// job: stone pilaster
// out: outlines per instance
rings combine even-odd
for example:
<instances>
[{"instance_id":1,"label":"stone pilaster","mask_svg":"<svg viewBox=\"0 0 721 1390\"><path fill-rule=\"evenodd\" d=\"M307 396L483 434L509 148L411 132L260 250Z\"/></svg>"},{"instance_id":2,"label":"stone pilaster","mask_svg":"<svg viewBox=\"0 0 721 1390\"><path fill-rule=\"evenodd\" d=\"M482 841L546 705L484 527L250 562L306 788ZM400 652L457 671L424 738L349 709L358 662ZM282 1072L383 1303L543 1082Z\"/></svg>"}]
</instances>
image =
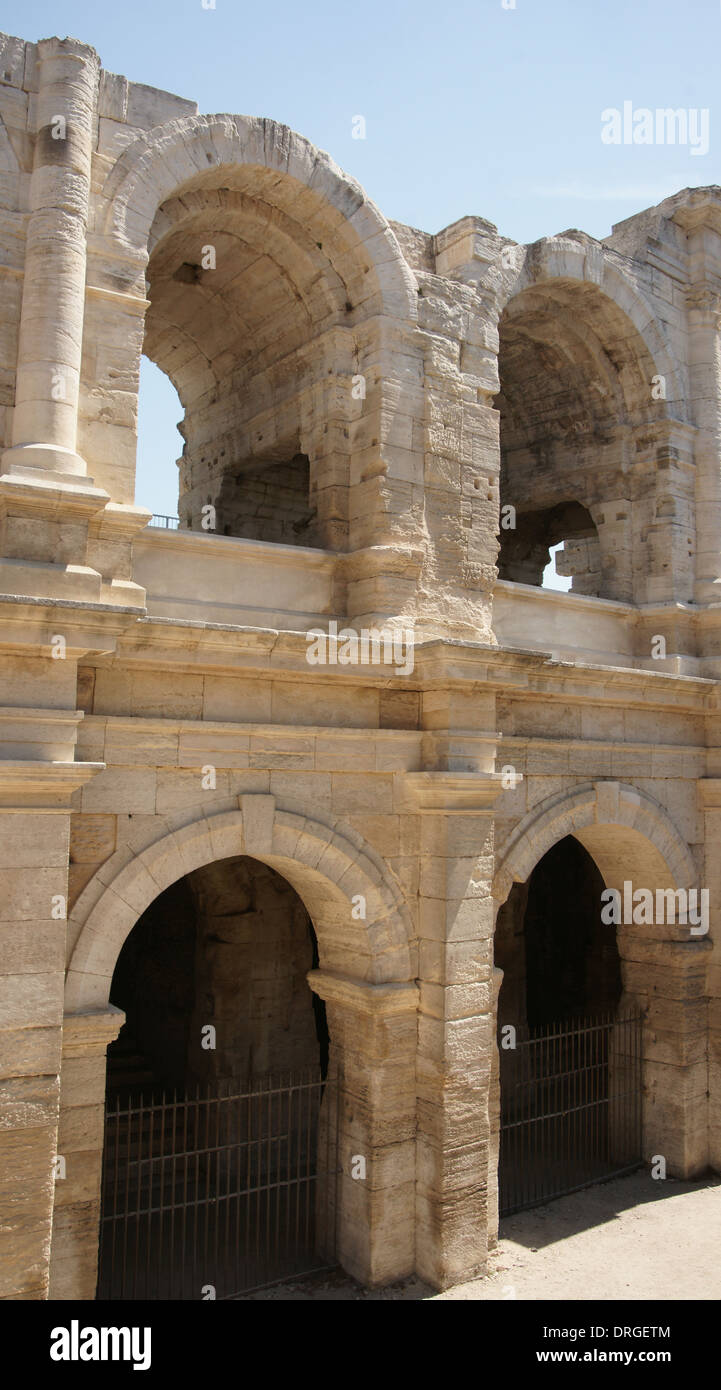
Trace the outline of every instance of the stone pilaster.
<instances>
[{"instance_id":1,"label":"stone pilaster","mask_svg":"<svg viewBox=\"0 0 721 1390\"><path fill-rule=\"evenodd\" d=\"M99 78L99 59L93 49L73 39L49 38L38 43L37 131L30 194L13 427L13 447L3 455L4 471L42 468L58 474L86 474L85 462L75 453L84 310L86 249L94 109Z\"/></svg>"},{"instance_id":2,"label":"stone pilaster","mask_svg":"<svg viewBox=\"0 0 721 1390\"><path fill-rule=\"evenodd\" d=\"M420 1004L418 1054L418 1145L416 1203L417 1228L416 1267L420 1275L441 1289L485 1271L489 1242L489 1206L495 1211L496 1172L492 1165L489 1102L495 1041L493 966L493 804L501 783L493 773L447 771L408 774L405 785L421 816L420 939ZM446 719L444 758L454 758Z\"/></svg>"},{"instance_id":3,"label":"stone pilaster","mask_svg":"<svg viewBox=\"0 0 721 1390\"><path fill-rule=\"evenodd\" d=\"M695 595L697 603L719 603L721 586L721 296L696 289L689 297L688 309L689 369L690 386L694 404L695 422L699 430L696 448L696 572Z\"/></svg>"},{"instance_id":4,"label":"stone pilaster","mask_svg":"<svg viewBox=\"0 0 721 1390\"><path fill-rule=\"evenodd\" d=\"M62 1032L62 1063L60 1097L60 1118L58 1135L49 1296L52 1300L93 1300L96 1288L103 1153L107 1046L116 1038L125 1018L123 1012L108 1004L107 1009L64 1015Z\"/></svg>"},{"instance_id":5,"label":"stone pilaster","mask_svg":"<svg viewBox=\"0 0 721 1390\"><path fill-rule=\"evenodd\" d=\"M0 886L3 904L0 925L0 1082L3 1127L0 1133L0 1225L2 1232L2 1258L0 1262L0 1297L33 1299L47 1296L57 1136L65 958L70 797L102 765L10 759L0 762Z\"/></svg>"},{"instance_id":6,"label":"stone pilaster","mask_svg":"<svg viewBox=\"0 0 721 1390\"><path fill-rule=\"evenodd\" d=\"M328 1177L332 1207L326 1218L334 1232L335 1255L345 1269L366 1285L378 1286L411 1274L414 1268L415 1127L415 1075L418 991L415 984L407 982L375 984L342 978L317 969L307 975L312 990L325 1000L331 1045L328 1087L324 1103L328 1109L325 1125L334 1130L337 1116L337 1171L335 1183ZM328 1161L331 1165L336 1144L330 1143Z\"/></svg>"}]
</instances>

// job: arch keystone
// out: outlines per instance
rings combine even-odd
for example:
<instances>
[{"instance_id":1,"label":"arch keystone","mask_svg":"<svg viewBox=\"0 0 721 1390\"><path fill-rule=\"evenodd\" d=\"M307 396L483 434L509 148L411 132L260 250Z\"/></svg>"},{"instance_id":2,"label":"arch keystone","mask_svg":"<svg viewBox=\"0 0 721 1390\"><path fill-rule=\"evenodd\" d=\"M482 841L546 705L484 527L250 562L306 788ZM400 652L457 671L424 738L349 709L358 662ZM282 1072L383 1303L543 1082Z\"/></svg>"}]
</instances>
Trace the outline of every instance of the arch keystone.
<instances>
[{"instance_id":1,"label":"arch keystone","mask_svg":"<svg viewBox=\"0 0 721 1390\"><path fill-rule=\"evenodd\" d=\"M604 781L594 783L596 798L595 819L599 822L618 820L620 792L620 784L616 781Z\"/></svg>"},{"instance_id":2,"label":"arch keystone","mask_svg":"<svg viewBox=\"0 0 721 1390\"><path fill-rule=\"evenodd\" d=\"M242 812L244 829L245 853L251 856L260 857L272 854L273 842L273 829L275 813L275 797L270 794L246 794L239 797L239 804Z\"/></svg>"}]
</instances>

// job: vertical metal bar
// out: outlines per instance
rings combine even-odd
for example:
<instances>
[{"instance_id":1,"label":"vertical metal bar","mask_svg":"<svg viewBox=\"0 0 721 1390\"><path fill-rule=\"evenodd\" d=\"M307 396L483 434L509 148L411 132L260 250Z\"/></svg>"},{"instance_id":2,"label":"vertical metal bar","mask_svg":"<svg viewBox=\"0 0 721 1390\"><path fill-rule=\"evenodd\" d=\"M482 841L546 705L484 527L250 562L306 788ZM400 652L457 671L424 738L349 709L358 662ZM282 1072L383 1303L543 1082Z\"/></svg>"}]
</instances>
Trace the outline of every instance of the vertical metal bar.
<instances>
[{"instance_id":1,"label":"vertical metal bar","mask_svg":"<svg viewBox=\"0 0 721 1390\"><path fill-rule=\"evenodd\" d=\"M200 1186L200 1153L199 1149L200 1137L199 1117L200 1113L200 1083L197 1082L194 1106L193 1127L193 1144L195 1156L195 1181L193 1189L193 1253L190 1268L191 1287L194 1292L197 1280L198 1266L198 1201Z\"/></svg>"},{"instance_id":2,"label":"vertical metal bar","mask_svg":"<svg viewBox=\"0 0 721 1390\"><path fill-rule=\"evenodd\" d=\"M635 1089L637 1100L637 1125L636 1142L637 1146L636 1155L640 1160L643 1156L643 1109L644 1087L644 1017L640 1013L637 1023L636 1045L637 1049Z\"/></svg>"},{"instance_id":3,"label":"vertical metal bar","mask_svg":"<svg viewBox=\"0 0 721 1390\"><path fill-rule=\"evenodd\" d=\"M296 1122L297 1126L297 1134L294 1184L295 1188L295 1253L297 1258L300 1250L300 1182L301 1160L301 1118L300 1093L297 1088L294 1094L295 1105L297 1112Z\"/></svg>"},{"instance_id":4,"label":"vertical metal bar","mask_svg":"<svg viewBox=\"0 0 721 1390\"><path fill-rule=\"evenodd\" d=\"M274 1276L277 1275L278 1233L279 1210L278 1205L281 1187L279 1177L279 1152L278 1147L281 1128L281 1088L279 1084L274 1096L272 1107L276 1117L277 1128L273 1136L274 1140L273 1146L275 1167L272 1173L272 1179L275 1190L275 1215L272 1226L269 1230L269 1247L273 1247L273 1263L272 1268ZM271 1201L271 1209L274 1202Z\"/></svg>"},{"instance_id":5,"label":"vertical metal bar","mask_svg":"<svg viewBox=\"0 0 721 1390\"><path fill-rule=\"evenodd\" d=\"M211 1215L210 1198L210 1184L212 1161L212 1152L210 1138L211 1110L210 1099L210 1085L206 1081L205 1090L205 1164L206 1174L204 1212L204 1237L202 1283L208 1279L209 1257L209 1228Z\"/></svg>"},{"instance_id":6,"label":"vertical metal bar","mask_svg":"<svg viewBox=\"0 0 721 1390\"><path fill-rule=\"evenodd\" d=\"M310 1074L306 1072L307 1078L308 1110L308 1156L306 1190L307 1196L306 1247L309 1257L312 1253L313 1219L313 1199L315 1188L316 1160L314 1116L314 1103L315 1093L313 1081Z\"/></svg>"},{"instance_id":7,"label":"vertical metal bar","mask_svg":"<svg viewBox=\"0 0 721 1390\"><path fill-rule=\"evenodd\" d=\"M130 1168L130 1154L132 1119L130 1101L128 1101L127 1114L127 1123L125 1127L126 1148L125 1163L125 1185L123 1207L123 1252L121 1290L121 1297L125 1300L126 1294L127 1268L128 1260L129 1220Z\"/></svg>"},{"instance_id":8,"label":"vertical metal bar","mask_svg":"<svg viewBox=\"0 0 721 1390\"><path fill-rule=\"evenodd\" d=\"M170 1149L171 1173L169 1180L170 1184L169 1255L171 1299L174 1295L175 1283L175 1251L174 1247L175 1225L176 1190L176 1160L177 1106L177 1089L174 1085L171 1116Z\"/></svg>"},{"instance_id":9,"label":"vertical metal bar","mask_svg":"<svg viewBox=\"0 0 721 1390\"><path fill-rule=\"evenodd\" d=\"M564 1183L563 1146L566 1121L563 1113L566 1108L564 1091L566 1086L564 1076L565 1068L564 1047L561 1025L552 1021L546 1031L551 1043L547 1047L546 1070L550 1072L553 1079L552 1084L544 1088L544 1110L552 1117L542 1125L546 1140L541 1159L542 1173L541 1196L554 1196L560 1183Z\"/></svg>"},{"instance_id":10,"label":"vertical metal bar","mask_svg":"<svg viewBox=\"0 0 721 1390\"><path fill-rule=\"evenodd\" d=\"M598 1108L599 1160L604 1168L609 1168L611 1164L610 1131L611 1073L611 1068L615 1045L615 1020L613 1011L609 1011L608 1025L604 1028L601 1062L599 1069L598 1084L599 1103Z\"/></svg>"},{"instance_id":11,"label":"vertical metal bar","mask_svg":"<svg viewBox=\"0 0 721 1390\"><path fill-rule=\"evenodd\" d=\"M530 1135L526 1119L528 1078L531 1051L527 1028L519 1026L518 1036L522 1036L521 1053L519 1061L518 1074L520 1086L517 1096L517 1118L520 1122L517 1133L518 1161L514 1176L514 1205L524 1199L530 1155Z\"/></svg>"},{"instance_id":12,"label":"vertical metal bar","mask_svg":"<svg viewBox=\"0 0 721 1390\"><path fill-rule=\"evenodd\" d=\"M275 1258L277 1263L279 1258L279 1229L281 1229L281 1218L283 1225L283 1234L282 1249L287 1260L289 1255L288 1239L290 1231L290 1188L288 1166L288 1161L290 1153L290 1093L292 1093L293 1071L291 1068L288 1077L288 1086L281 1097L281 1104L278 1111L283 1111L283 1098L285 1098L285 1130L283 1134L281 1158L278 1167L278 1175L282 1182L282 1209L281 1198L278 1198L279 1206L278 1219L276 1219Z\"/></svg>"},{"instance_id":13,"label":"vertical metal bar","mask_svg":"<svg viewBox=\"0 0 721 1390\"><path fill-rule=\"evenodd\" d=\"M232 1254L230 1240L231 1173L235 1173L236 1165L235 1153L237 1146L237 1140L233 1143L233 1132L239 1133L239 1125L240 1119L238 1098L234 1096L230 1102L226 1121L229 1142L226 1151L226 1179L224 1249L224 1256L223 1263L227 1273L228 1286L229 1292L235 1292L235 1287L232 1278Z\"/></svg>"},{"instance_id":14,"label":"vertical metal bar","mask_svg":"<svg viewBox=\"0 0 721 1390\"><path fill-rule=\"evenodd\" d=\"M110 1296L114 1298L117 1273L116 1259L117 1231L120 1213L118 1201L119 1187L120 1157L120 1096L117 1092L113 1127L114 1133L114 1172L113 1177L112 1226Z\"/></svg>"},{"instance_id":15,"label":"vertical metal bar","mask_svg":"<svg viewBox=\"0 0 721 1390\"><path fill-rule=\"evenodd\" d=\"M137 1192L136 1203L135 1232L135 1247L133 1260L132 1283L132 1295L133 1301L137 1296L137 1282L139 1246L140 1202L142 1165L144 1107L142 1093L139 1097L138 1116L138 1137L136 1173Z\"/></svg>"},{"instance_id":16,"label":"vertical metal bar","mask_svg":"<svg viewBox=\"0 0 721 1390\"><path fill-rule=\"evenodd\" d=\"M270 1263L271 1223L272 1156L273 1108L273 1097L272 1082L268 1081L266 1089L267 1093L267 1123L266 1162L267 1168L265 1176L266 1191L265 1210L265 1224L264 1257L266 1272L266 1278Z\"/></svg>"},{"instance_id":17,"label":"vertical metal bar","mask_svg":"<svg viewBox=\"0 0 721 1390\"><path fill-rule=\"evenodd\" d=\"M152 1214L153 1202L152 1198L153 1180L153 1147L155 1107L151 1096L151 1101L148 1111L148 1186L146 1230L145 1234L146 1244L145 1277L145 1299L150 1298L150 1268L153 1218Z\"/></svg>"},{"instance_id":18,"label":"vertical metal bar","mask_svg":"<svg viewBox=\"0 0 721 1390\"><path fill-rule=\"evenodd\" d=\"M588 1015L583 1015L573 1027L569 1043L569 1098L570 1118L569 1186L584 1182L587 1170L589 1141L587 1126L587 1113L583 1109L588 1075L588 1050L591 1033Z\"/></svg>"},{"instance_id":19,"label":"vertical metal bar","mask_svg":"<svg viewBox=\"0 0 721 1390\"><path fill-rule=\"evenodd\" d=\"M243 1245L244 1257L247 1261L250 1251L251 1176L252 1168L252 1105L250 1091L246 1095L247 1107L245 1148L246 1146L246 1192L243 1200L244 1234ZM240 1217L241 1213L240 1176L240 1157L239 1160L239 1172L238 1195L236 1211L236 1257L238 1276L240 1276ZM237 1276L236 1281L236 1288L241 1289L241 1279Z\"/></svg>"},{"instance_id":20,"label":"vertical metal bar","mask_svg":"<svg viewBox=\"0 0 721 1390\"><path fill-rule=\"evenodd\" d=\"M590 1016L584 1014L574 1026L570 1048L570 1069L569 1088L571 1107L571 1128L570 1132L571 1154L569 1169L571 1175L570 1186L587 1180L590 1146L589 1117L587 1106L590 1053L592 1045L592 1028Z\"/></svg>"},{"instance_id":21,"label":"vertical metal bar","mask_svg":"<svg viewBox=\"0 0 721 1390\"><path fill-rule=\"evenodd\" d=\"M262 1086L258 1082L256 1093L257 1149L255 1154L257 1166L257 1171L255 1179L256 1192L255 1233L255 1243L256 1277L260 1262L261 1202L262 1145L262 1117L263 1113L262 1100Z\"/></svg>"},{"instance_id":22,"label":"vertical metal bar","mask_svg":"<svg viewBox=\"0 0 721 1390\"><path fill-rule=\"evenodd\" d=\"M182 1230L181 1243L181 1298L185 1299L186 1291L187 1268L189 1253L189 1222L187 1201L189 1156L188 1149L188 1130L190 1097L186 1089L183 1100L183 1201L181 1211Z\"/></svg>"},{"instance_id":23,"label":"vertical metal bar","mask_svg":"<svg viewBox=\"0 0 721 1390\"><path fill-rule=\"evenodd\" d=\"M533 1056L533 1051L530 1032L526 1027L524 1031L524 1041L521 1066L521 1076L522 1082L519 1108L521 1124L520 1134L521 1142L521 1163L519 1168L517 1201L525 1201L530 1199L530 1168L532 1157L532 1132L530 1126L529 1102Z\"/></svg>"},{"instance_id":24,"label":"vertical metal bar","mask_svg":"<svg viewBox=\"0 0 721 1390\"><path fill-rule=\"evenodd\" d=\"M596 1107L594 1103L594 1088L596 1083L597 1067L604 1023L587 1016L589 1026L584 1031L584 1038L582 1051L583 1061L583 1075L579 1116L579 1126L585 1134L585 1172L581 1173L581 1181L591 1181L594 1175L593 1171L596 1158L597 1137L596 1128Z\"/></svg>"},{"instance_id":25,"label":"vertical metal bar","mask_svg":"<svg viewBox=\"0 0 721 1390\"><path fill-rule=\"evenodd\" d=\"M577 1137L573 1144L580 1149L581 1163L575 1178L576 1182L587 1182L590 1176L594 1150L594 1122L592 1104L592 1091L595 1059L598 1039L598 1030L597 1019L590 1015L586 1014L579 1029L580 1034L576 1051L578 1068L575 1085L577 1094L576 1105L577 1118L576 1123Z\"/></svg>"}]
</instances>

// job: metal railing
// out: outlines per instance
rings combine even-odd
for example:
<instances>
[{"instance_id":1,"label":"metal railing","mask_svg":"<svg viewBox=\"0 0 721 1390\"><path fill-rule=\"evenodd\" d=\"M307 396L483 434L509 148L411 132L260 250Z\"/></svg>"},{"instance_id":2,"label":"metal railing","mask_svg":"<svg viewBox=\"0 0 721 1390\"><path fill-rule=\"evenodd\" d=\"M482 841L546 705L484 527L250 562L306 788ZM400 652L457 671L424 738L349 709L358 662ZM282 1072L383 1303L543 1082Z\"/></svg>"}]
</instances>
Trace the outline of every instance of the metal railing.
<instances>
[{"instance_id":1,"label":"metal railing","mask_svg":"<svg viewBox=\"0 0 721 1390\"><path fill-rule=\"evenodd\" d=\"M173 530L177 530L179 526L179 517L171 515L153 513L151 520L147 525L150 527Z\"/></svg>"},{"instance_id":2,"label":"metal railing","mask_svg":"<svg viewBox=\"0 0 721 1390\"><path fill-rule=\"evenodd\" d=\"M314 1071L266 1079L240 1091L234 1082L217 1082L190 1095L165 1092L108 1102L106 1109L98 1299L230 1299L286 1278L329 1267L333 1262L332 1222L327 1215L335 1210L337 1089Z\"/></svg>"},{"instance_id":3,"label":"metal railing","mask_svg":"<svg viewBox=\"0 0 721 1390\"><path fill-rule=\"evenodd\" d=\"M637 1168L641 1161L642 1089L642 1014L634 1013L619 1018L610 1013L535 1028L517 1027L514 1048L505 1047L500 1039L501 1129L499 1172L499 1210L502 1217Z\"/></svg>"}]
</instances>

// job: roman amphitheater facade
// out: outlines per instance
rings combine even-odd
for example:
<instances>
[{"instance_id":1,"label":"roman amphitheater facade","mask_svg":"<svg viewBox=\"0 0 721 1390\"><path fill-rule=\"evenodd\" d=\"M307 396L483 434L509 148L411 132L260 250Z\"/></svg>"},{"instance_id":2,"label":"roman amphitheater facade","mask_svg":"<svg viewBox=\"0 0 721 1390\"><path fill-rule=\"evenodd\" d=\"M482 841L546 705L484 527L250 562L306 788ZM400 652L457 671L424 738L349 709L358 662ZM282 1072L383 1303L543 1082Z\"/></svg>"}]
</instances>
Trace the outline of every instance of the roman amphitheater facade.
<instances>
[{"instance_id":1,"label":"roman amphitheater facade","mask_svg":"<svg viewBox=\"0 0 721 1390\"><path fill-rule=\"evenodd\" d=\"M520 1023L530 968L523 955L523 911L533 873L553 853L576 855L568 881L557 867L558 914L573 917L568 884L595 872L607 888L708 889L708 926L632 920L608 927L583 990L565 979L562 953L550 949L544 987L568 1010L629 1006L643 1018L642 1163L663 1157L669 1177L721 1171L721 854L721 189L689 189L619 225L604 243L573 230L520 247L472 215L433 235L390 222L329 156L271 119L198 113L193 103L104 71L94 49L73 39L0 39L0 445L2 672L0 1025L2 1294L13 1299L95 1297L108 1051L124 1020L112 981L141 917L163 934L162 894L179 934L185 913L209 943L201 997L190 1001L191 1030L213 1024L218 1047L188 1062L189 1077L254 1076L312 1062L321 1000L327 1024L327 1066L338 1087L335 1259L364 1283L381 1284L416 1272L439 1289L482 1272L497 1236L500 1093L497 1018ZM184 410L177 530L160 528L135 501L137 394L143 351L173 380ZM563 540L569 594L540 586L550 548ZM308 634L335 624L342 636L313 661ZM373 630L400 640L354 647L347 634ZM218 924L244 944L238 968ZM183 991L169 950L168 994Z\"/></svg>"}]
</instances>

